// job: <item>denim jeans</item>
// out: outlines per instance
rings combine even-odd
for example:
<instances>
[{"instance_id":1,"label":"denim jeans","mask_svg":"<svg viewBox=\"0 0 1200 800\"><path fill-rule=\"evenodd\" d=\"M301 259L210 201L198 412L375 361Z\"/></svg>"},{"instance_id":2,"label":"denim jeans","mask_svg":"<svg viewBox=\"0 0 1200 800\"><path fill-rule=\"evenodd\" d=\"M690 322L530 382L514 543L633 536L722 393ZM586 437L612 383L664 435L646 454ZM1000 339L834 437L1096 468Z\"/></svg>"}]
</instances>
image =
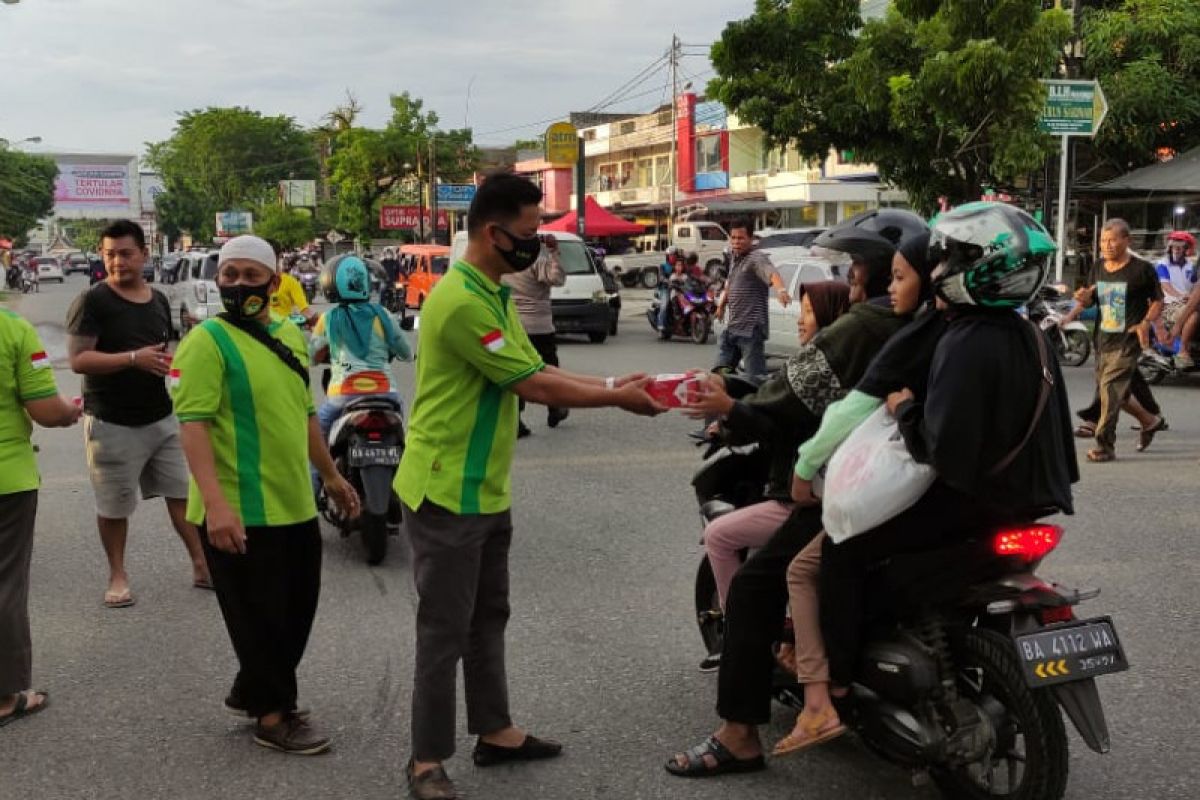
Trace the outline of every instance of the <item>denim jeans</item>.
<instances>
[{"instance_id":1,"label":"denim jeans","mask_svg":"<svg viewBox=\"0 0 1200 800\"><path fill-rule=\"evenodd\" d=\"M323 440L328 444L331 430L333 425L342 414L346 405L352 401L367 398L388 398L400 404L400 412L403 416L403 402L398 393L394 392L369 395L343 395L327 397L317 410L316 416ZM319 486L319 477L315 468L311 469L314 494Z\"/></svg>"},{"instance_id":2,"label":"denim jeans","mask_svg":"<svg viewBox=\"0 0 1200 800\"><path fill-rule=\"evenodd\" d=\"M749 336L733 334L728 330L723 331L719 340L719 351L716 368L736 369L740 363L745 373L752 377L764 376L767 372L764 349L765 333L759 329Z\"/></svg>"}]
</instances>

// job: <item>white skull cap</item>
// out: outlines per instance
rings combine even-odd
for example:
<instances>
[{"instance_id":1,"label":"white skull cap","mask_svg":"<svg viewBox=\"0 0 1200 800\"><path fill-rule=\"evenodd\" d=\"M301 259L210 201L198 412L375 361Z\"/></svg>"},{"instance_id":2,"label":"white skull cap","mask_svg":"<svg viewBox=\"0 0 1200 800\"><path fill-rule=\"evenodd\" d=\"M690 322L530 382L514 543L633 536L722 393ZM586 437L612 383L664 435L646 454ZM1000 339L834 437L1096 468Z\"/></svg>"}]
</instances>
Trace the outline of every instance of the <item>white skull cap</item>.
<instances>
[{"instance_id":1,"label":"white skull cap","mask_svg":"<svg viewBox=\"0 0 1200 800\"><path fill-rule=\"evenodd\" d=\"M243 259L255 261L264 265L273 272L276 268L277 260L274 250L270 244L262 238L251 235L241 235L230 240L223 245L219 253L218 268L226 262L235 259Z\"/></svg>"}]
</instances>

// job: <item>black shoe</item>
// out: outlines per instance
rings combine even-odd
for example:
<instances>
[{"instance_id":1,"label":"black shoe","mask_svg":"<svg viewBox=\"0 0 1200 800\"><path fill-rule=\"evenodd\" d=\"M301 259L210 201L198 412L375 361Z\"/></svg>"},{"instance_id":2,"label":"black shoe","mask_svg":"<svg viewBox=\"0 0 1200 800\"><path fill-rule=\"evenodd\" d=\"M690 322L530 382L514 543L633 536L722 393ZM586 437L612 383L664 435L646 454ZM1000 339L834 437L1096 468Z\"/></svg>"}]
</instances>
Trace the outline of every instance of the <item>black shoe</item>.
<instances>
[{"instance_id":1,"label":"black shoe","mask_svg":"<svg viewBox=\"0 0 1200 800\"><path fill-rule=\"evenodd\" d=\"M410 794L416 800L457 800L458 795L453 783L440 765L417 776L414 772L413 760L410 760L406 769L406 773Z\"/></svg>"},{"instance_id":2,"label":"black shoe","mask_svg":"<svg viewBox=\"0 0 1200 800\"><path fill-rule=\"evenodd\" d=\"M569 409L561 408L549 408L547 424L551 429L556 428L558 424L568 418L570 412Z\"/></svg>"},{"instance_id":3,"label":"black shoe","mask_svg":"<svg viewBox=\"0 0 1200 800\"><path fill-rule=\"evenodd\" d=\"M709 673L718 671L721 663L721 655L719 652L706 656L700 663L699 670L704 673Z\"/></svg>"},{"instance_id":4,"label":"black shoe","mask_svg":"<svg viewBox=\"0 0 1200 800\"><path fill-rule=\"evenodd\" d=\"M562 750L562 744L549 740L540 739L528 733L524 741L519 747L505 747L494 745L478 740L473 753L473 760L476 766L485 767L517 761L526 761L547 759L559 756Z\"/></svg>"},{"instance_id":5,"label":"black shoe","mask_svg":"<svg viewBox=\"0 0 1200 800\"><path fill-rule=\"evenodd\" d=\"M330 740L310 724L308 719L289 713L276 725L268 726L257 724L254 729L254 741L264 747L295 755L316 755L326 752L330 746Z\"/></svg>"},{"instance_id":6,"label":"black shoe","mask_svg":"<svg viewBox=\"0 0 1200 800\"><path fill-rule=\"evenodd\" d=\"M522 422L524 421L519 421L517 436L518 439L524 438L530 436L532 433L531 429Z\"/></svg>"}]
</instances>

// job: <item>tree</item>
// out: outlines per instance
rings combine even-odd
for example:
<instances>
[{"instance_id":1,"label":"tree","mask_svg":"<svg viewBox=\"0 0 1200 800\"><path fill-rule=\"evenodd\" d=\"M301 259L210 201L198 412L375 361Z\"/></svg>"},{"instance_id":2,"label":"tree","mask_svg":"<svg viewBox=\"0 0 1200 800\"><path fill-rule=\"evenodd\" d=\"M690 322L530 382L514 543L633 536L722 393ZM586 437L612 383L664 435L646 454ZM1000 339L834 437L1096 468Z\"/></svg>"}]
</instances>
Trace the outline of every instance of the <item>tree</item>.
<instances>
[{"instance_id":1,"label":"tree","mask_svg":"<svg viewBox=\"0 0 1200 800\"><path fill-rule=\"evenodd\" d=\"M359 238L369 238L378 233L378 208L385 198L399 199L414 188L410 179L427 174L429 147L432 142L439 175L445 180L459 180L471 174L478 162L478 153L473 145L470 129L439 131L437 114L423 110L423 102L405 92L390 98L392 117L382 130L353 127L353 121L361 109L356 106L349 124L338 132L333 142L333 152L329 159L330 181L338 203L337 227L350 232Z\"/></svg>"},{"instance_id":2,"label":"tree","mask_svg":"<svg viewBox=\"0 0 1200 800\"><path fill-rule=\"evenodd\" d=\"M55 180L59 169L52 159L11 150L6 147L0 147L0 225L0 236L12 239L19 246L27 242L27 234L37 225L39 220L49 215L53 209Z\"/></svg>"},{"instance_id":3,"label":"tree","mask_svg":"<svg viewBox=\"0 0 1200 800\"><path fill-rule=\"evenodd\" d=\"M73 245L84 252L98 252L100 243L100 232L114 220L106 219L102 220L88 219L60 220L62 228Z\"/></svg>"},{"instance_id":4,"label":"tree","mask_svg":"<svg viewBox=\"0 0 1200 800\"><path fill-rule=\"evenodd\" d=\"M311 136L287 116L264 116L259 112L240 107L211 108L181 113L171 139L147 146L146 162L161 175L166 191L157 201L165 232L173 236L186 229L199 239L211 238L216 212L254 207L270 200L276 193L278 181L290 178L313 179L317 174L316 150Z\"/></svg>"},{"instance_id":5,"label":"tree","mask_svg":"<svg viewBox=\"0 0 1200 800\"><path fill-rule=\"evenodd\" d=\"M315 237L314 221L312 215L305 210L274 204L262 206L255 216L254 231L256 235L271 240L286 249L293 249L312 241Z\"/></svg>"},{"instance_id":6,"label":"tree","mask_svg":"<svg viewBox=\"0 0 1200 800\"><path fill-rule=\"evenodd\" d=\"M1084 10L1080 34L1084 47L1086 75L1100 80L1111 109L1095 140L1097 153L1121 171L1148 164L1160 157L1200 146L1200 0L1122 0L1111 7Z\"/></svg>"},{"instance_id":7,"label":"tree","mask_svg":"<svg viewBox=\"0 0 1200 800\"><path fill-rule=\"evenodd\" d=\"M978 197L985 186L1004 187L1041 165L1055 144L1036 127L1046 94L1038 79L1051 76L1072 33L1071 17L1059 9L1043 10L1039 0L990 0L973 4L948 0L896 0L884 18L862 23L857 0L758 0L753 16L729 24L711 51L717 75L708 90L742 118L759 126L772 146L794 145L807 159L824 159L831 148L853 151L857 160L876 163L881 177L905 190L914 206L929 214L942 196L957 203Z\"/></svg>"}]
</instances>

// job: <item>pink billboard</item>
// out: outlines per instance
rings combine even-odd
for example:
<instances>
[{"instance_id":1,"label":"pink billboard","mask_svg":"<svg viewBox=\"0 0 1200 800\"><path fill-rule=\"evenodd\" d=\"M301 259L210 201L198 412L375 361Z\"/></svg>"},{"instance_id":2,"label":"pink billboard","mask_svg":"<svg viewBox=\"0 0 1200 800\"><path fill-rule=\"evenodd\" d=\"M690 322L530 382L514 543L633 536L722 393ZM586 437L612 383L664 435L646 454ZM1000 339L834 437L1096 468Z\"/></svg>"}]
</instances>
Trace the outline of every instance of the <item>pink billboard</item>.
<instances>
[{"instance_id":1,"label":"pink billboard","mask_svg":"<svg viewBox=\"0 0 1200 800\"><path fill-rule=\"evenodd\" d=\"M55 183L55 202L57 206L85 205L129 206L130 200L128 166L119 164L102 165L67 163L60 163L58 177Z\"/></svg>"}]
</instances>

